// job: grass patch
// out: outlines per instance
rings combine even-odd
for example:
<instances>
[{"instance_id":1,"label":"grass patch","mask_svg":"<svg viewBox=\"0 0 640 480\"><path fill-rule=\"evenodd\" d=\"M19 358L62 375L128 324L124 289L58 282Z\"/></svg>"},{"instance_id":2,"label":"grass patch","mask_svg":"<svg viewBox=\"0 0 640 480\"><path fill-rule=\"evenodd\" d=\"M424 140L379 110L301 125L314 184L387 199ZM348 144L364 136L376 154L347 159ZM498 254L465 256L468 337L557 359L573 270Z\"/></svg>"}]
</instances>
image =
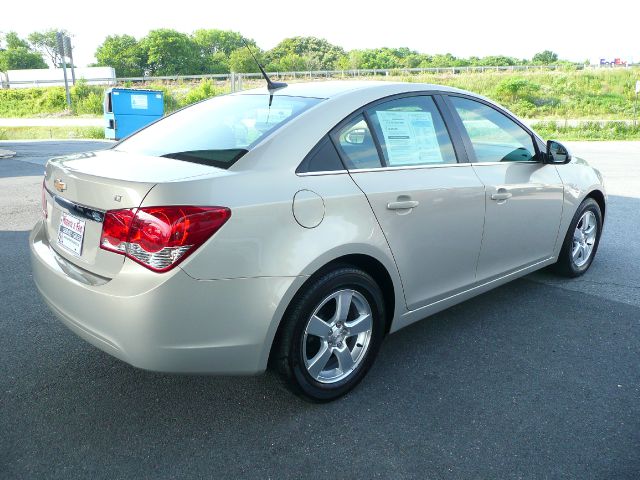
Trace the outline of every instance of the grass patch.
<instances>
[{"instance_id":1,"label":"grass patch","mask_svg":"<svg viewBox=\"0 0 640 480\"><path fill-rule=\"evenodd\" d=\"M365 78L440 84L465 89L492 98L524 118L547 121L536 123L534 127L543 137L564 140L640 140L640 128L616 120L633 120L634 83L640 76L640 68L512 72L475 72L410 75L370 76ZM0 90L0 117L27 117L57 115L102 115L102 100L105 88L87 85L81 81L72 89L72 111L67 111L63 87ZM165 96L165 113L169 113L192 103L230 92L229 82L204 79L196 82L180 81L130 85L126 87L163 90ZM103 138L103 129L96 127L7 127L0 130L0 139L81 138ZM264 82L259 79L243 79L244 89L263 86ZM579 126L566 126L550 120L581 119ZM296 79L285 79L291 82Z\"/></svg>"},{"instance_id":2,"label":"grass patch","mask_svg":"<svg viewBox=\"0 0 640 480\"><path fill-rule=\"evenodd\" d=\"M570 140L595 140L599 141L618 140L640 140L640 125L635 126L622 122L583 122L576 126L570 126L560 125L555 122L541 122L532 124L532 128L545 139Z\"/></svg>"},{"instance_id":3,"label":"grass patch","mask_svg":"<svg viewBox=\"0 0 640 480\"><path fill-rule=\"evenodd\" d=\"M515 113L525 118L622 120L633 118L633 106L635 81L640 77L640 68L619 68L613 69L580 70L576 71L484 72L455 74L445 73L411 76L400 76L395 78L403 81L441 84L475 92L493 99L504 105Z\"/></svg>"},{"instance_id":4,"label":"grass patch","mask_svg":"<svg viewBox=\"0 0 640 480\"><path fill-rule=\"evenodd\" d=\"M19 140L42 139L104 139L104 129L99 127L2 127L0 130L0 140Z\"/></svg>"},{"instance_id":5,"label":"grass patch","mask_svg":"<svg viewBox=\"0 0 640 480\"><path fill-rule=\"evenodd\" d=\"M43 116L94 115L103 116L103 100L106 87L88 85L83 81L78 81L76 85L71 88L71 98L72 106L70 111L67 107L64 87L33 88L0 90L0 118L23 118ZM164 92L165 98L165 113L169 113L196 102L212 97L230 92L230 84L223 82L218 82L208 79L189 83L180 81L168 83L137 84L132 88L160 90Z\"/></svg>"},{"instance_id":6,"label":"grass patch","mask_svg":"<svg viewBox=\"0 0 640 480\"><path fill-rule=\"evenodd\" d=\"M458 73L410 74L404 75L398 71L396 75L358 77L362 79L433 83L461 88L492 98L522 117L536 119L633 120L634 83L640 76L640 67L629 68L608 68L589 70L555 70L462 72ZM78 114L102 115L102 101L105 88L80 82L72 89L72 110L67 113L63 87L36 88L13 90L0 90L0 117L32 117L42 115ZM165 96L165 112L169 113L199 100L230 92L229 82L209 79L198 81L172 81L143 84L126 84L127 87L163 90ZM243 79L244 89L265 85L260 79ZM293 83L297 79L284 79Z\"/></svg>"}]
</instances>

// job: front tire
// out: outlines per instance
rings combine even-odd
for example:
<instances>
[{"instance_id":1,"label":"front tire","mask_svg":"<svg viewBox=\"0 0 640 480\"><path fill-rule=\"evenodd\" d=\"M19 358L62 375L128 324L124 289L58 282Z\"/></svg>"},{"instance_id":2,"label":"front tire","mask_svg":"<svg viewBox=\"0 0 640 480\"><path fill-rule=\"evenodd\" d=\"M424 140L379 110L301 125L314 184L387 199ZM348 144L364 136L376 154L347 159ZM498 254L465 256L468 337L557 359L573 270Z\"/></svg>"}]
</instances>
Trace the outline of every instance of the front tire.
<instances>
[{"instance_id":1,"label":"front tire","mask_svg":"<svg viewBox=\"0 0 640 480\"><path fill-rule=\"evenodd\" d=\"M603 222L602 214L598 204L593 198L586 198L577 210L571 222L556 264L554 266L555 271L561 275L573 278L583 275L589 268L595 256L599 243Z\"/></svg>"},{"instance_id":2,"label":"front tire","mask_svg":"<svg viewBox=\"0 0 640 480\"><path fill-rule=\"evenodd\" d=\"M310 280L293 300L284 317L276 347L275 365L290 389L295 393L311 401L324 402L333 400L347 393L359 383L372 365L380 347L385 331L385 316L383 296L378 285L370 275L356 267L342 266Z\"/></svg>"}]
</instances>

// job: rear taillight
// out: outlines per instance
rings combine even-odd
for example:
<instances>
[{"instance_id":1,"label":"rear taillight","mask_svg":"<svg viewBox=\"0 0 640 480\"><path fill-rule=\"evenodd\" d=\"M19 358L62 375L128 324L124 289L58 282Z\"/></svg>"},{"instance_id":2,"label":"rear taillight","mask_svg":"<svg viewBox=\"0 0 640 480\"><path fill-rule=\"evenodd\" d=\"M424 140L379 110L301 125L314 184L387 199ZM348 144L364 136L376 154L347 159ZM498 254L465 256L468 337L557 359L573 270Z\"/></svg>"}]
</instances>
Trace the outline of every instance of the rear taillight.
<instances>
[{"instance_id":1,"label":"rear taillight","mask_svg":"<svg viewBox=\"0 0 640 480\"><path fill-rule=\"evenodd\" d=\"M46 196L46 191L45 182L44 179L42 184L41 201L41 206L43 218L46 220L48 217L48 208Z\"/></svg>"},{"instance_id":2,"label":"rear taillight","mask_svg":"<svg viewBox=\"0 0 640 480\"><path fill-rule=\"evenodd\" d=\"M162 272L170 270L190 255L219 229L229 218L232 212L226 207L169 206L167 207L149 207L108 211L105 215L100 243L100 248L125 255L153 271Z\"/></svg>"}]
</instances>

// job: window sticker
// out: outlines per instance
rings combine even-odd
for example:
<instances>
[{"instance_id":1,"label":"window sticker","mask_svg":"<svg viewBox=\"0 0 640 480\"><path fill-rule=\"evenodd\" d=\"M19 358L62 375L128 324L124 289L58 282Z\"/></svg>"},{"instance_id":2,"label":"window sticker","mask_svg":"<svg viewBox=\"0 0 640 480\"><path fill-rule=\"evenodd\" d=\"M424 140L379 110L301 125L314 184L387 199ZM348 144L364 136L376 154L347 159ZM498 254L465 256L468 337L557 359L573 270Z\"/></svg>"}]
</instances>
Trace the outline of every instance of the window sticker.
<instances>
[{"instance_id":1,"label":"window sticker","mask_svg":"<svg viewBox=\"0 0 640 480\"><path fill-rule=\"evenodd\" d=\"M430 163L444 163L431 113L430 112L376 111L383 134L386 147L389 165L412 165Z\"/></svg>"},{"instance_id":2,"label":"window sticker","mask_svg":"<svg viewBox=\"0 0 640 480\"><path fill-rule=\"evenodd\" d=\"M148 99L147 95L132 94L131 97L131 108L134 109L141 109L146 110L148 107Z\"/></svg>"}]
</instances>

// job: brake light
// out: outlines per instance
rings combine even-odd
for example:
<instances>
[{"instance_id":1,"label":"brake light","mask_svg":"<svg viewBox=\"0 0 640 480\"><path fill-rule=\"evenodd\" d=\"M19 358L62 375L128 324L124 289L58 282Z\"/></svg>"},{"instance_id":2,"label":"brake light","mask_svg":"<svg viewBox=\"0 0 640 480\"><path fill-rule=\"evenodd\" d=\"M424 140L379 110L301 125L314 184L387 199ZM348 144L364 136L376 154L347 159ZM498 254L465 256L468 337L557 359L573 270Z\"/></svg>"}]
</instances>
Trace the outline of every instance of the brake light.
<instances>
[{"instance_id":1,"label":"brake light","mask_svg":"<svg viewBox=\"0 0 640 480\"><path fill-rule=\"evenodd\" d=\"M46 220L48 217L48 206L46 196L46 191L45 182L44 179L42 184L41 201L41 206L43 218Z\"/></svg>"},{"instance_id":2,"label":"brake light","mask_svg":"<svg viewBox=\"0 0 640 480\"><path fill-rule=\"evenodd\" d=\"M223 207L172 206L164 207L149 207L108 211L105 215L100 243L100 248L122 254L156 272L168 271L184 260L224 225L231 215L231 210Z\"/></svg>"}]
</instances>

